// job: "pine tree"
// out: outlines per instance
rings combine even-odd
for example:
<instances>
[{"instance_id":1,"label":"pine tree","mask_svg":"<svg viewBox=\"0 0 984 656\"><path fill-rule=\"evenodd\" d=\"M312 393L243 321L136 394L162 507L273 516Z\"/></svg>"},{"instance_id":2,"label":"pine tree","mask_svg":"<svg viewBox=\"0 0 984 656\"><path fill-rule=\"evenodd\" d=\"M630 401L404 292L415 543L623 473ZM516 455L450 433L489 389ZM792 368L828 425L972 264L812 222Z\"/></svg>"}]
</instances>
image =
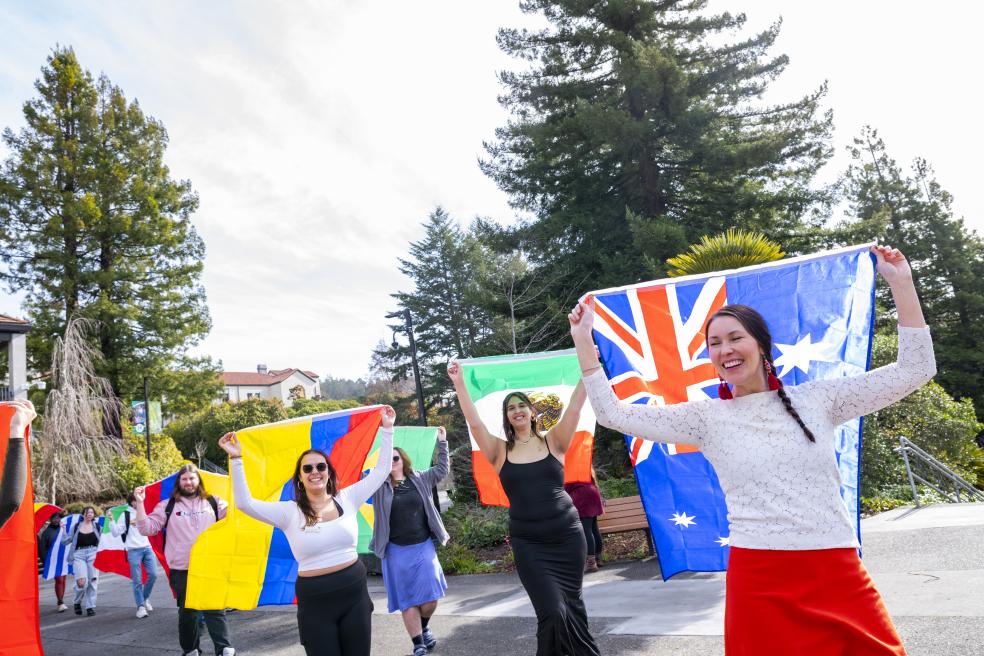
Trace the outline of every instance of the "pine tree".
<instances>
[{"instance_id":1,"label":"pine tree","mask_svg":"<svg viewBox=\"0 0 984 656\"><path fill-rule=\"evenodd\" d=\"M530 71L501 73L507 91L499 100L513 114L510 123L498 130L482 168L510 196L513 206L534 216L519 231L532 264L545 269L553 299L595 288L626 284L665 274L664 261L704 236L733 226L756 229L773 238L800 226L804 216L827 196L810 187L816 171L829 157L830 114L819 110L825 87L787 104L765 106L757 99L784 69L788 58L768 54L778 34L778 24L757 35L720 46L720 35L734 35L746 24L744 15L706 15L704 0L651 2L616 0L605 2L526 0L521 5L526 12L544 14L551 26L540 31L501 29L498 43L507 54L534 63ZM561 316L552 320L558 334L566 330Z\"/></svg>"},{"instance_id":2,"label":"pine tree","mask_svg":"<svg viewBox=\"0 0 984 656\"><path fill-rule=\"evenodd\" d=\"M400 269L413 283L414 289L393 294L401 310L409 309L412 318L426 406L431 406L446 396L451 386L446 371L447 361L457 357L473 357L486 354L494 331L495 319L487 307L489 301L480 281L486 277L485 268L489 262L476 238L461 228L442 208L437 207L424 224L425 234L422 239L411 244L408 259L400 259ZM378 367L385 367L394 379L412 379L409 345L395 341L395 345L378 349L374 357ZM405 324L397 318L391 326L394 333L405 333Z\"/></svg>"},{"instance_id":3,"label":"pine tree","mask_svg":"<svg viewBox=\"0 0 984 656\"><path fill-rule=\"evenodd\" d=\"M911 264L927 321L932 328L939 373L937 379L952 397L972 399L978 416L984 416L984 345L978 332L984 323L984 240L966 228L963 219L954 216L951 197L936 180L928 163L920 158L914 162L911 175L905 175L899 166L888 154L884 142L872 128L866 127L850 149L853 161L844 178L844 193L854 217L858 236L895 246L904 252ZM880 302L891 308L888 289L879 287Z\"/></svg>"},{"instance_id":4,"label":"pine tree","mask_svg":"<svg viewBox=\"0 0 984 656\"><path fill-rule=\"evenodd\" d=\"M0 222L8 228L0 236L5 279L10 290L26 292L25 312L34 325L30 347L33 367L42 372L50 369L53 336L62 334L69 317L78 316L98 321L98 347L104 356L98 371L107 378L116 394L124 399L142 395L142 376L152 376L156 393L175 398L181 397L181 383L174 370L181 366L191 367L183 376L196 376L205 393L213 396L219 387L214 365L207 359L187 359L185 352L210 330L210 319L200 279L205 248L190 219L199 203L189 181L174 181L162 159L169 140L163 126L102 75L97 81L80 65L72 48L55 48L35 85L39 95L24 104L25 129L4 131L3 140L11 152L0 173Z\"/></svg>"}]
</instances>

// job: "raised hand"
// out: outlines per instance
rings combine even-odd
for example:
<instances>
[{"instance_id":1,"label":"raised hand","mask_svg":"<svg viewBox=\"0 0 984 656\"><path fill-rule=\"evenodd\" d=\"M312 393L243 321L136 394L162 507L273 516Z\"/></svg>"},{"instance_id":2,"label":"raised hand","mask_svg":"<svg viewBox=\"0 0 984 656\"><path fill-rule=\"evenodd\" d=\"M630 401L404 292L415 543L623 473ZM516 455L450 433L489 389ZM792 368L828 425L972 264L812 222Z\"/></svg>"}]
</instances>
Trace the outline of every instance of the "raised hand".
<instances>
[{"instance_id":1,"label":"raised hand","mask_svg":"<svg viewBox=\"0 0 984 656\"><path fill-rule=\"evenodd\" d=\"M593 327L594 315L594 300L590 298L585 302L579 302L568 315L571 335L576 341L585 339L590 341Z\"/></svg>"},{"instance_id":2,"label":"raised hand","mask_svg":"<svg viewBox=\"0 0 984 656\"><path fill-rule=\"evenodd\" d=\"M382 426L387 429L391 429L395 426L396 415L395 410L390 406L387 405L382 407L380 411L382 416Z\"/></svg>"},{"instance_id":3,"label":"raised hand","mask_svg":"<svg viewBox=\"0 0 984 656\"><path fill-rule=\"evenodd\" d=\"M29 400L23 399L17 399L4 403L12 407L15 411L11 418L10 425L10 438L17 439L23 438L28 427L37 416L34 406Z\"/></svg>"},{"instance_id":4,"label":"raised hand","mask_svg":"<svg viewBox=\"0 0 984 656\"><path fill-rule=\"evenodd\" d=\"M452 381L456 384L463 383L463 372L460 364L456 359L448 363L447 372Z\"/></svg>"},{"instance_id":5,"label":"raised hand","mask_svg":"<svg viewBox=\"0 0 984 656\"><path fill-rule=\"evenodd\" d=\"M900 282L908 282L912 280L912 273L910 265L903 254L898 250L889 246L871 246L871 252L875 254L876 260L876 269L890 286Z\"/></svg>"},{"instance_id":6,"label":"raised hand","mask_svg":"<svg viewBox=\"0 0 984 656\"><path fill-rule=\"evenodd\" d=\"M142 507L146 497L146 491L145 486L138 486L133 490L134 498L138 505L138 509Z\"/></svg>"},{"instance_id":7,"label":"raised hand","mask_svg":"<svg viewBox=\"0 0 984 656\"><path fill-rule=\"evenodd\" d=\"M445 427L439 425L438 430L437 440L441 442L447 442L447 435Z\"/></svg>"},{"instance_id":8,"label":"raised hand","mask_svg":"<svg viewBox=\"0 0 984 656\"><path fill-rule=\"evenodd\" d=\"M235 432L228 432L218 442L218 446L224 450L229 456L234 458L242 456L242 444L237 440Z\"/></svg>"}]
</instances>

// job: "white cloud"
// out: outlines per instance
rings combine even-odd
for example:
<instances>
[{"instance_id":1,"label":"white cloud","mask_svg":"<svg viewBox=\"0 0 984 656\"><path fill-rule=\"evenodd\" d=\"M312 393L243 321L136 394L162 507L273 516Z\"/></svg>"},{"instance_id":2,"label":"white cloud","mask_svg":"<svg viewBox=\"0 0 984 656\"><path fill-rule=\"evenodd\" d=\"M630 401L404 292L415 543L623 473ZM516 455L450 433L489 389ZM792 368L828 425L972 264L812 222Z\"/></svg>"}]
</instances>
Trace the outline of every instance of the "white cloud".
<instances>
[{"instance_id":1,"label":"white cloud","mask_svg":"<svg viewBox=\"0 0 984 656\"><path fill-rule=\"evenodd\" d=\"M96 73L103 71L167 127L171 141L166 160L174 177L191 180L202 201L194 220L208 247L204 278L215 328L198 350L222 359L228 369L297 366L340 377L364 373L373 344L389 337L384 314L394 308L388 294L408 286L395 262L422 233L419 222L439 203L465 223L478 214L509 222L513 216L504 196L476 167L483 145L504 122L495 71L516 65L497 49L494 38L497 27L532 24L514 2L298 2L44 3L22 0L6 7L0 26L0 126L21 127L21 103L34 94L33 81L54 44L73 45L84 66ZM839 153L864 122L878 127L901 164L919 153L928 158L972 225L984 229L984 202L977 199L968 154L984 150L976 125L974 89L960 63L981 61L975 5L916 15L895 3L801 5L775 0L744 3L742 7L718 0L712 6L745 10L757 27L784 13L783 32L776 50L790 54L792 64L772 95L794 97L830 79ZM0 310L15 311L19 299L0 295ZM831 176L847 162L841 154Z\"/></svg>"}]
</instances>

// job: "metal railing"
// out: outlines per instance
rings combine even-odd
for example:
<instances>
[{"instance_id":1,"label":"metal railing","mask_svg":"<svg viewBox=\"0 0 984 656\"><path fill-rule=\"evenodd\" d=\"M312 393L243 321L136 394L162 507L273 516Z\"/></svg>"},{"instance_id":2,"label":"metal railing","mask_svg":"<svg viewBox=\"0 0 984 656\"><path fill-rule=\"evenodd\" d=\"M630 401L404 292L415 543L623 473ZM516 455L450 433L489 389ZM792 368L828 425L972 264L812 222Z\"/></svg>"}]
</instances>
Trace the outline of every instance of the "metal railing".
<instances>
[{"instance_id":1,"label":"metal railing","mask_svg":"<svg viewBox=\"0 0 984 656\"><path fill-rule=\"evenodd\" d=\"M894 450L902 455L916 508L921 506L916 482L930 487L950 502L959 503L963 501L984 501L984 493L976 488L951 470L943 463L904 437L899 436L900 446ZM966 499L961 498L961 494L966 495Z\"/></svg>"},{"instance_id":2,"label":"metal railing","mask_svg":"<svg viewBox=\"0 0 984 656\"><path fill-rule=\"evenodd\" d=\"M4 386L0 386L0 402L13 400L14 398L13 390L8 387Z\"/></svg>"}]
</instances>

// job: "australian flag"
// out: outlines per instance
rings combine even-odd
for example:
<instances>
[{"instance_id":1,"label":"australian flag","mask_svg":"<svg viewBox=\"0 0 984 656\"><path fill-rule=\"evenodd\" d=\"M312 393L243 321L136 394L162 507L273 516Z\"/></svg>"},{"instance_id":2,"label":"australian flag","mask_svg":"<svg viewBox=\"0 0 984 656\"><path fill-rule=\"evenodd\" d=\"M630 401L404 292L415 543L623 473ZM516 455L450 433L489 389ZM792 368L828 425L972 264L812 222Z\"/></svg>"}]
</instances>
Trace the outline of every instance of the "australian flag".
<instances>
[{"instance_id":1,"label":"australian flag","mask_svg":"<svg viewBox=\"0 0 984 656\"><path fill-rule=\"evenodd\" d=\"M595 337L608 378L618 398L632 403L662 405L717 397L719 380L709 358L703 329L708 318L725 304L746 304L758 310L768 322L773 338L777 374L787 387L811 380L853 375L865 371L869 365L874 313L874 259L865 245L734 270L644 283L591 293L596 302ZM713 467L694 446L658 443L626 435L626 441L658 555L664 580L682 571L721 571L727 569L729 536L726 502ZM859 527L858 497L861 420L854 420L838 427L837 454L842 483L841 496Z\"/></svg>"}]
</instances>

